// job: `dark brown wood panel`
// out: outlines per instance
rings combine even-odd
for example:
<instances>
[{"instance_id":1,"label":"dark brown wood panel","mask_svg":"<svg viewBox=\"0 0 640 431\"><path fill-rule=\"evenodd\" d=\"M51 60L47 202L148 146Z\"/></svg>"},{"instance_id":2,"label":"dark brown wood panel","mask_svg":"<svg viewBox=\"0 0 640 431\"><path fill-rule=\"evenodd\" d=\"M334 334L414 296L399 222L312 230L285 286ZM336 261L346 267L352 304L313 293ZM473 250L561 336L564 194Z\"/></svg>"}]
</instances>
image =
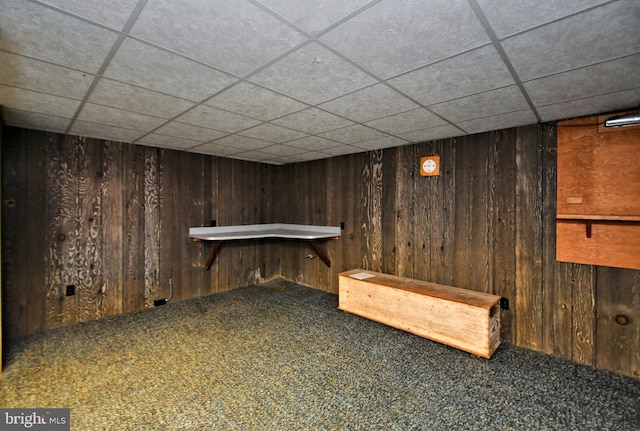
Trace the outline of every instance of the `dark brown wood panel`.
<instances>
[{"instance_id":1,"label":"dark brown wood panel","mask_svg":"<svg viewBox=\"0 0 640 431\"><path fill-rule=\"evenodd\" d=\"M502 310L502 338L518 345L633 376L640 374L639 271L555 262L556 141L554 125L535 125L290 165L278 166L3 127L2 188L3 224L4 331L9 339L42 330L153 306L153 299L167 296L168 279L175 281L175 301L245 286L261 279L279 276L337 294L337 273L363 266L388 273L498 294L510 300L510 311ZM320 244L333 262L329 269L317 258L304 258L317 253L303 243L288 241L241 241L225 244L209 272L203 266L213 244L189 240L188 227L211 224L224 225L276 222L344 225L341 239ZM441 156L441 176L433 178L419 177L419 157L432 154ZM75 296L65 296L67 286L76 286Z\"/></svg>"},{"instance_id":2,"label":"dark brown wood panel","mask_svg":"<svg viewBox=\"0 0 640 431\"><path fill-rule=\"evenodd\" d=\"M27 227L27 221L29 216L27 182L28 174L27 163L29 159L27 155L28 146L23 143L28 140L28 131L20 129L7 128L7 135L2 140L2 226L3 258L2 262L3 328L7 340L14 334L24 334L29 332L28 326L28 306L27 299L29 293L37 293L37 289L28 290L23 287L29 285L28 272L22 270L24 265L30 266L35 265L29 257ZM42 237L41 247L45 245L45 241ZM39 324L43 324L44 318ZM31 274L37 273L33 270Z\"/></svg>"},{"instance_id":3,"label":"dark brown wood panel","mask_svg":"<svg viewBox=\"0 0 640 431\"><path fill-rule=\"evenodd\" d=\"M471 260L479 257L470 255L471 244L472 240L471 221L473 217L472 196L474 192L481 193L481 191L473 187L472 169L476 162L472 156L473 148L473 142L470 137L462 137L456 143L456 164L454 169L455 181L455 204L454 230L453 234L455 255L454 260L454 273L453 286L468 289L473 289L472 284L476 283L479 279L474 280L471 274Z\"/></svg>"},{"instance_id":4,"label":"dark brown wood panel","mask_svg":"<svg viewBox=\"0 0 640 431\"><path fill-rule=\"evenodd\" d=\"M122 312L129 312L143 308L145 303L145 266L144 262L145 228L144 206L145 202L145 147L134 145L122 145L123 156L122 161L124 166L122 176L123 212L122 224L123 242L122 251L123 255L122 268Z\"/></svg>"},{"instance_id":5,"label":"dark brown wood panel","mask_svg":"<svg viewBox=\"0 0 640 431\"><path fill-rule=\"evenodd\" d=\"M103 162L102 169L96 172L96 176L101 179L100 190L102 206L100 240L103 252L102 263L102 285L99 291L99 308L105 316L123 314L124 259L125 241L124 229L125 225L124 220L125 209L124 204L124 188L123 180L124 168L123 157L124 153L122 144L113 142L107 142L103 145L99 142L92 143L103 151Z\"/></svg>"},{"instance_id":6,"label":"dark brown wood panel","mask_svg":"<svg viewBox=\"0 0 640 431\"><path fill-rule=\"evenodd\" d=\"M597 287L596 296L597 300L596 345L596 365L601 368L615 371L626 370L633 376L640 377L640 350L638 346L638 340L640 333L640 271L602 267L597 269Z\"/></svg>"},{"instance_id":7,"label":"dark brown wood panel","mask_svg":"<svg viewBox=\"0 0 640 431\"><path fill-rule=\"evenodd\" d=\"M518 129L516 136L516 195L515 199L516 215L515 233L516 237L516 296L514 313L515 317L515 342L519 345L534 349L541 349L543 344L542 329L543 325L542 316L542 215L542 146L539 127L529 126Z\"/></svg>"},{"instance_id":8,"label":"dark brown wood panel","mask_svg":"<svg viewBox=\"0 0 640 431\"><path fill-rule=\"evenodd\" d=\"M382 203L381 211L382 219L382 229L383 233L382 242L382 272L389 274L396 273L396 261L397 241L396 230L397 198L397 178L396 173L400 148L389 148L384 150L383 159Z\"/></svg>"},{"instance_id":9,"label":"dark brown wood panel","mask_svg":"<svg viewBox=\"0 0 640 431\"><path fill-rule=\"evenodd\" d=\"M555 335L556 326L555 317L558 311L556 305L563 294L555 288L555 275L559 265L555 260L554 252L556 245L556 239L554 233L557 210L556 200L548 197L556 195L557 183L556 165L557 161L556 128L552 126L546 126L542 128L543 162L543 194L544 198L542 207L543 215L543 256L543 320L545 324L543 328L543 349L546 353L553 354L555 350ZM564 302L563 298L560 303Z\"/></svg>"},{"instance_id":10,"label":"dark brown wood panel","mask_svg":"<svg viewBox=\"0 0 640 431\"><path fill-rule=\"evenodd\" d=\"M404 146L398 148L396 164L396 211L395 222L396 252L395 256L396 264L396 271L394 275L402 276L411 278L415 276L414 270L415 256L414 250L415 246L415 185L414 176L418 174L419 162L415 146Z\"/></svg>"},{"instance_id":11,"label":"dark brown wood panel","mask_svg":"<svg viewBox=\"0 0 640 431\"><path fill-rule=\"evenodd\" d=\"M489 192L492 197L493 234L490 236L491 246L490 252L493 259L493 293L507 299L511 305L508 310L501 310L501 336L503 340L513 342L514 323L513 314L513 308L516 296L515 269L515 188L516 164L515 129L491 132L491 163L488 170L489 180Z\"/></svg>"}]
</instances>

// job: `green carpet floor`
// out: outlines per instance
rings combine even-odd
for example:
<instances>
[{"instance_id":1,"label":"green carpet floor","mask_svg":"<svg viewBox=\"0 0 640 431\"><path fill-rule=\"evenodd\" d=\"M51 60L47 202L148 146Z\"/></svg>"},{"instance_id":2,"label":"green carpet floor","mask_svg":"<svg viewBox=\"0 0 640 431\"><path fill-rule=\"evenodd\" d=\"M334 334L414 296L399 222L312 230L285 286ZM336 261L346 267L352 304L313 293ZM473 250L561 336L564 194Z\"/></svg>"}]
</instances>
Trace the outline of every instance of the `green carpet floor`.
<instances>
[{"instance_id":1,"label":"green carpet floor","mask_svg":"<svg viewBox=\"0 0 640 431\"><path fill-rule=\"evenodd\" d=\"M490 361L337 310L337 296L278 280L262 286L254 286L193 300L171 303L157 308L26 337L7 346L5 371L0 377L0 407L70 407L72 430L513 430L640 430L640 381L505 344L501 346Z\"/></svg>"}]
</instances>

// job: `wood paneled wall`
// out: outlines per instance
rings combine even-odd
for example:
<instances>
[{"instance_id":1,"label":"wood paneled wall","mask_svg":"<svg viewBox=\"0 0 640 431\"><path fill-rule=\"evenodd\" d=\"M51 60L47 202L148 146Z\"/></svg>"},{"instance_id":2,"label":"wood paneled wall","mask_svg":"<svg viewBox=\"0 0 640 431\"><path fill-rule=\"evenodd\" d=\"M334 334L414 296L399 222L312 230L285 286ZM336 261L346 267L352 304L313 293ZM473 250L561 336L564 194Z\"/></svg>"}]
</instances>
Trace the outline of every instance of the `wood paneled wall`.
<instances>
[{"instance_id":1,"label":"wood paneled wall","mask_svg":"<svg viewBox=\"0 0 640 431\"><path fill-rule=\"evenodd\" d=\"M212 244L192 242L187 235L189 227L210 225L214 219L218 225L265 222L269 220L270 189L262 186L270 183L266 165L183 152L6 127L3 140L2 186L5 337L12 338L38 331L124 313L152 306L154 299L169 297L169 279L174 285L174 300L196 297L252 284L259 279L258 265L260 250L249 244L238 244L220 255L211 271L205 271L204 265ZM75 296L66 296L67 286L75 286Z\"/></svg>"},{"instance_id":2,"label":"wood paneled wall","mask_svg":"<svg viewBox=\"0 0 640 431\"><path fill-rule=\"evenodd\" d=\"M510 309L502 312L502 338L517 345L640 378L640 271L555 262L556 178L556 128L552 125L534 125L287 166L278 167L278 177L285 178L274 189L274 195L289 197L277 216L294 223L346 224L341 239L325 244L333 265L329 270L317 259L301 261L304 244L291 244L301 250L282 255L281 276L337 293L337 273L358 267L496 294L508 298ZM420 156L440 155L441 176L421 178L419 171ZM629 322L622 325L615 320L618 315L626 316Z\"/></svg>"},{"instance_id":3,"label":"wood paneled wall","mask_svg":"<svg viewBox=\"0 0 640 431\"><path fill-rule=\"evenodd\" d=\"M640 271L555 262L556 168L556 131L553 125L536 125L282 166L274 166L173 151L5 127L2 168L5 335L14 337L44 329L141 309L168 295L168 279L173 279L176 300L205 295L279 276L337 294L338 272L359 267L496 294L509 298L510 310L502 312L503 339L517 345L637 377L640 373ZM345 225L340 239L322 243L333 264L329 269L304 242L292 241L241 241L225 244L210 271L203 270L211 244L191 242L187 236L188 227L209 225L215 219L218 225L275 222ZM419 157L439 154L442 164L440 177L420 177ZM70 284L76 285L76 296L66 297L63 291ZM619 314L629 318L625 326L615 320Z\"/></svg>"}]
</instances>

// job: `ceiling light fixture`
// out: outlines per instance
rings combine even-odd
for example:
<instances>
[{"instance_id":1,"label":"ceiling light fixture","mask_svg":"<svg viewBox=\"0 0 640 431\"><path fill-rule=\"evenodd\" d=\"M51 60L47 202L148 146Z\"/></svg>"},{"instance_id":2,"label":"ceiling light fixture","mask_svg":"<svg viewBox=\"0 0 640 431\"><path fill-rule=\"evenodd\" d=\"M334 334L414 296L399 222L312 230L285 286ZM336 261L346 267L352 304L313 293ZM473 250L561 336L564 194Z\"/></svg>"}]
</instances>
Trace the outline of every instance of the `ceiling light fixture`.
<instances>
[{"instance_id":1,"label":"ceiling light fixture","mask_svg":"<svg viewBox=\"0 0 640 431\"><path fill-rule=\"evenodd\" d=\"M636 125L640 124L640 113L632 113L630 114L618 115L610 117L605 120L605 127L618 127L623 126Z\"/></svg>"}]
</instances>

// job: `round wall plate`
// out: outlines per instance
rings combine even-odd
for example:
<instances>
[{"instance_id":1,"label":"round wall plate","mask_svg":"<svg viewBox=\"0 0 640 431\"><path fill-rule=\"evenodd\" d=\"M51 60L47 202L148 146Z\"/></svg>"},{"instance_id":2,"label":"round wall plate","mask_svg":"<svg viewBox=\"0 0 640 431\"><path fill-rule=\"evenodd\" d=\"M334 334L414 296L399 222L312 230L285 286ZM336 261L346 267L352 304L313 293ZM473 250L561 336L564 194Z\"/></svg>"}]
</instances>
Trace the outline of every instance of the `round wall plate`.
<instances>
[{"instance_id":1,"label":"round wall plate","mask_svg":"<svg viewBox=\"0 0 640 431\"><path fill-rule=\"evenodd\" d=\"M435 176L439 175L440 167L440 160L439 156L427 156L421 158L420 163L420 176Z\"/></svg>"}]
</instances>

